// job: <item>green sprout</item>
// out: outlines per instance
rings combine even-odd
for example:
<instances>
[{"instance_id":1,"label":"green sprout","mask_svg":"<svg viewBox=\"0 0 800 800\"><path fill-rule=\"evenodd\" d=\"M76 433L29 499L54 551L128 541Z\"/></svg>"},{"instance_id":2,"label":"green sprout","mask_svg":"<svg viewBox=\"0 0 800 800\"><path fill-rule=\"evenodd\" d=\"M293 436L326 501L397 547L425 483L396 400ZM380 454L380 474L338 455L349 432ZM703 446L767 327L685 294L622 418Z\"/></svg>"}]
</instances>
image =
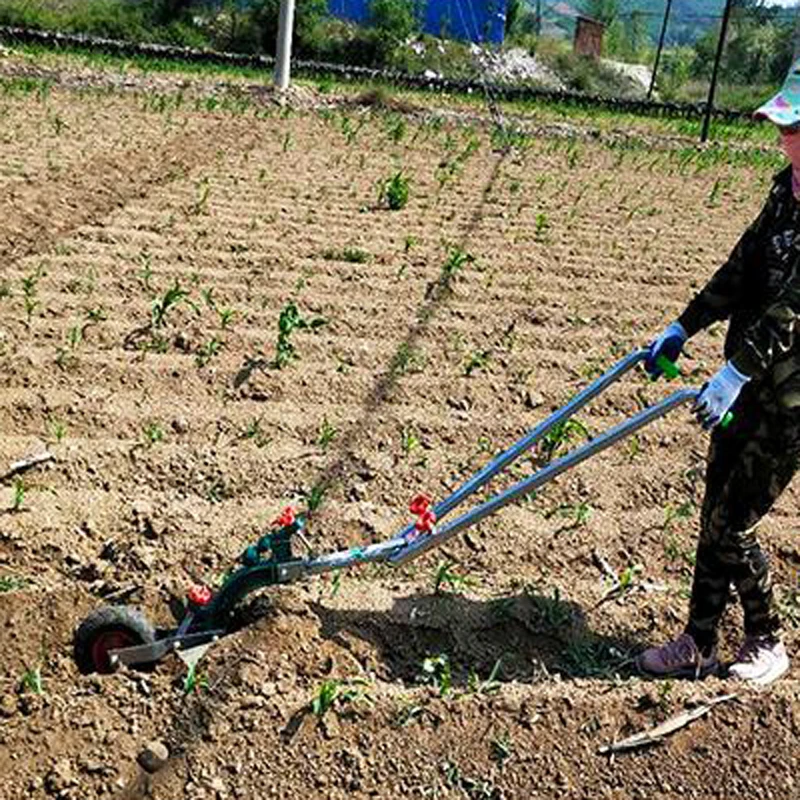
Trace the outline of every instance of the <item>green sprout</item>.
<instances>
[{"instance_id":1,"label":"green sprout","mask_svg":"<svg viewBox=\"0 0 800 800\"><path fill-rule=\"evenodd\" d=\"M189 297L190 293L182 288L176 278L174 285L169 289L159 298L153 302L151 310L151 321L153 329L157 329L163 326L168 312L184 301Z\"/></svg>"},{"instance_id":2,"label":"green sprout","mask_svg":"<svg viewBox=\"0 0 800 800\"><path fill-rule=\"evenodd\" d=\"M385 203L390 210L402 210L407 204L409 199L410 189L410 183L408 179L401 170L395 173L381 183L379 191L378 203L381 204Z\"/></svg>"},{"instance_id":3,"label":"green sprout","mask_svg":"<svg viewBox=\"0 0 800 800\"><path fill-rule=\"evenodd\" d=\"M11 508L11 512L17 512L21 510L26 494L26 488L22 478L18 477L14 479L13 486L13 490Z\"/></svg>"},{"instance_id":4,"label":"green sprout","mask_svg":"<svg viewBox=\"0 0 800 800\"><path fill-rule=\"evenodd\" d=\"M423 683L433 686L439 693L440 697L446 697L451 693L453 688L451 667L449 657L445 654L442 654L424 659L420 679Z\"/></svg>"},{"instance_id":5,"label":"green sprout","mask_svg":"<svg viewBox=\"0 0 800 800\"><path fill-rule=\"evenodd\" d=\"M293 301L289 301L280 312L278 323L278 335L276 345L276 354L272 365L278 369L282 369L298 357L295 346L292 341L293 334L298 330L315 330L328 323L326 319L319 317L309 320L301 316L298 307Z\"/></svg>"},{"instance_id":6,"label":"green sprout","mask_svg":"<svg viewBox=\"0 0 800 800\"><path fill-rule=\"evenodd\" d=\"M338 429L331 424L325 417L319 428L317 439L317 443L324 451L338 434Z\"/></svg>"},{"instance_id":7,"label":"green sprout","mask_svg":"<svg viewBox=\"0 0 800 800\"><path fill-rule=\"evenodd\" d=\"M454 570L456 563L448 560L443 560L438 563L434 573L434 590L435 594L442 594L446 586L450 591L457 594L462 593L475 585L475 581L467 576L460 574Z\"/></svg>"}]
</instances>

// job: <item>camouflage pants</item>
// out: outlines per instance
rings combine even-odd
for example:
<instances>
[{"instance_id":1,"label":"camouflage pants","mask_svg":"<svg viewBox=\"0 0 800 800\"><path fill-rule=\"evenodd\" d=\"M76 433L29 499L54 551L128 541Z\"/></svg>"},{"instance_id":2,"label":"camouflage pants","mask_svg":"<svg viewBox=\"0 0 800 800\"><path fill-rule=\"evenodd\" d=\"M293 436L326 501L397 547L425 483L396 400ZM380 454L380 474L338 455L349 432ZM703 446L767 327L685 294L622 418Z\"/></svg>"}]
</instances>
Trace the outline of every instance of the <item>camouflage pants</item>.
<instances>
[{"instance_id":1,"label":"camouflage pants","mask_svg":"<svg viewBox=\"0 0 800 800\"><path fill-rule=\"evenodd\" d=\"M716 643L718 625L728 602L731 584L735 587L743 607L746 633L752 635L770 635L779 633L780 623L774 601L768 561L756 537L755 528L791 480L800 462L800 410L789 411L779 406L770 385L763 383L745 387L734 409L735 419L727 430L716 429L712 436L709 453L705 492L687 630L705 652Z\"/></svg>"}]
</instances>

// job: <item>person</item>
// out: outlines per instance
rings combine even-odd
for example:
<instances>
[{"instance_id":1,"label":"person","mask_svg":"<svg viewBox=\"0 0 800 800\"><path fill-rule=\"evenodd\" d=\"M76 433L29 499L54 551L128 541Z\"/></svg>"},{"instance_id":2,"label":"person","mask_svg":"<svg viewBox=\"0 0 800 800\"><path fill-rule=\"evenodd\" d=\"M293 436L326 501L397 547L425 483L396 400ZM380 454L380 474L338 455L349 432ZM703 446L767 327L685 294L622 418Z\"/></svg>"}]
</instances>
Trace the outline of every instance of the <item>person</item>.
<instances>
[{"instance_id":1,"label":"person","mask_svg":"<svg viewBox=\"0 0 800 800\"><path fill-rule=\"evenodd\" d=\"M796 60L779 92L756 111L756 115L777 125L782 148L791 163L776 176L763 209L737 243L730 256L679 316L650 345L644 368L656 379L660 374L659 355L676 361L689 338L712 323L730 320L724 347L726 362L700 391L694 409L704 427L712 430L687 628L675 640L644 650L638 661L641 670L652 675L703 677L721 669L717 653L718 628L733 585L744 610L744 639L728 671L728 676L764 686L789 670L789 659L781 635L768 560L757 539L755 527L788 485L800 464L800 59ZM728 425L721 424L730 411L734 416Z\"/></svg>"}]
</instances>

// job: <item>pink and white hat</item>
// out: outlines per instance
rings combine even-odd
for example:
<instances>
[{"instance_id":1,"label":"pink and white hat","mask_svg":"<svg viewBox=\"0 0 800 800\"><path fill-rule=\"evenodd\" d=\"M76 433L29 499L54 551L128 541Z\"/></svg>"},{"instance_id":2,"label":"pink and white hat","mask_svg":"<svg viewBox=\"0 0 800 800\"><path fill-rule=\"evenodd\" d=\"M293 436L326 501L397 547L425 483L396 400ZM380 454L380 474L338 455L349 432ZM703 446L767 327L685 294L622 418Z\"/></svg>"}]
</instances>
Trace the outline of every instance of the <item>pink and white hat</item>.
<instances>
[{"instance_id":1,"label":"pink and white hat","mask_svg":"<svg viewBox=\"0 0 800 800\"><path fill-rule=\"evenodd\" d=\"M792 127L800 125L800 59L796 59L793 64L779 92L754 112L755 118L765 118L777 125L783 127Z\"/></svg>"}]
</instances>

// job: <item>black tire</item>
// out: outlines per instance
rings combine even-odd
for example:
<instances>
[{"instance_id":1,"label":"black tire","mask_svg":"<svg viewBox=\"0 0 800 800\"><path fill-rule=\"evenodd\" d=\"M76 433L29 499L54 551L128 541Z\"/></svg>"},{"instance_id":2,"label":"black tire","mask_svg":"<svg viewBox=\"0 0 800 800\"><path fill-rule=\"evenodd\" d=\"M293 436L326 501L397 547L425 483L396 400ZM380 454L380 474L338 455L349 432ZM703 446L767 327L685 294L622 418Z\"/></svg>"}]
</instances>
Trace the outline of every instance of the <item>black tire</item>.
<instances>
[{"instance_id":1,"label":"black tire","mask_svg":"<svg viewBox=\"0 0 800 800\"><path fill-rule=\"evenodd\" d=\"M142 612L130 606L104 606L94 611L86 617L75 632L74 641L74 658L81 673L88 674L95 672L105 674L115 671L108 656L109 650L131 646L154 643L156 637L155 630Z\"/></svg>"}]
</instances>

